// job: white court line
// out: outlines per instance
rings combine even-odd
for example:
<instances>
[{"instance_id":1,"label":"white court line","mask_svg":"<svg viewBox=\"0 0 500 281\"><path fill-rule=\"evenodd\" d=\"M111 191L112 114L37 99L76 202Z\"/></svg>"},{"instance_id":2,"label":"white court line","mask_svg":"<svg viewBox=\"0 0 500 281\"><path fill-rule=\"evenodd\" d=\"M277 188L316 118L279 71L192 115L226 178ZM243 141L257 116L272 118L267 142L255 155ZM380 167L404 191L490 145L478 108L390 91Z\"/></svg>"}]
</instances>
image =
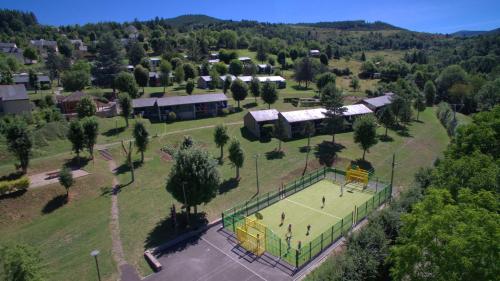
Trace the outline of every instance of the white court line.
<instances>
[{"instance_id":1,"label":"white court line","mask_svg":"<svg viewBox=\"0 0 500 281\"><path fill-rule=\"evenodd\" d=\"M266 279L248 267L239 261L235 259L229 255L227 254L222 250L215 245L204 238L202 236L201 240L205 241L207 243L211 246L231 259L235 262L239 264L244 267L252 273L261 279L265 281L267 281L267 279Z\"/></svg>"},{"instance_id":2,"label":"white court line","mask_svg":"<svg viewBox=\"0 0 500 281\"><path fill-rule=\"evenodd\" d=\"M336 218L340 220L342 220L342 218L338 217L322 211L311 207L301 203L294 201L290 199L286 198L285 200L293 203L298 205L309 209L323 214L328 216Z\"/></svg>"}]
</instances>

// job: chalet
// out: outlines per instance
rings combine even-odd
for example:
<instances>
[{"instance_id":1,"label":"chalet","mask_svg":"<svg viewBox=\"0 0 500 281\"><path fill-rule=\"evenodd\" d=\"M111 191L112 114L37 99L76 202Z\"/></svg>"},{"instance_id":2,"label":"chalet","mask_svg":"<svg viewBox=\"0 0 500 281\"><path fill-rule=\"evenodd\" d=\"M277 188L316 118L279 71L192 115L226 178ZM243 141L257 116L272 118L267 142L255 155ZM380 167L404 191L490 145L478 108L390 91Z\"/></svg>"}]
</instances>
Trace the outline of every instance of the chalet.
<instances>
[{"instance_id":1,"label":"chalet","mask_svg":"<svg viewBox=\"0 0 500 281\"><path fill-rule=\"evenodd\" d=\"M212 79L211 76L200 76L197 81L197 87L201 89L205 89L210 88L211 83Z\"/></svg>"},{"instance_id":2,"label":"chalet","mask_svg":"<svg viewBox=\"0 0 500 281\"><path fill-rule=\"evenodd\" d=\"M273 67L271 65L267 64L257 64L257 69L259 74L268 74L272 73Z\"/></svg>"},{"instance_id":3,"label":"chalet","mask_svg":"<svg viewBox=\"0 0 500 281\"><path fill-rule=\"evenodd\" d=\"M219 84L221 88L223 84L228 76L229 77L230 77L232 82L233 81L237 78L237 77L233 75L229 74L225 74L227 75L221 75L219 78Z\"/></svg>"},{"instance_id":4,"label":"chalet","mask_svg":"<svg viewBox=\"0 0 500 281\"><path fill-rule=\"evenodd\" d=\"M297 110L298 111L283 112L279 113L278 118L283 122L286 134L288 138L300 137L303 133L304 127L307 122L313 122L316 131L321 131L323 127L323 121L326 117L325 118L326 109L322 108L315 108L317 109ZM347 109L343 114L343 115L347 122L352 124L355 118L356 117L364 115L374 113L369 108L361 104L356 104L354 105L348 105L343 107Z\"/></svg>"},{"instance_id":5,"label":"chalet","mask_svg":"<svg viewBox=\"0 0 500 281\"><path fill-rule=\"evenodd\" d=\"M132 104L133 106L134 114L141 115L147 118L163 121L168 120L169 114L170 112L174 112L177 118L182 120L216 116L224 109L228 107L227 98L222 92L218 94L205 94L185 96L177 96L158 98L148 98L134 99Z\"/></svg>"},{"instance_id":6,"label":"chalet","mask_svg":"<svg viewBox=\"0 0 500 281\"><path fill-rule=\"evenodd\" d=\"M245 64L247 63L251 63L252 61L250 57L239 57L238 60Z\"/></svg>"},{"instance_id":7,"label":"chalet","mask_svg":"<svg viewBox=\"0 0 500 281\"><path fill-rule=\"evenodd\" d=\"M152 57L153 58L149 58L150 64L153 69L157 69L155 68L159 67L160 63L161 63L161 59L160 58Z\"/></svg>"},{"instance_id":8,"label":"chalet","mask_svg":"<svg viewBox=\"0 0 500 281\"><path fill-rule=\"evenodd\" d=\"M24 85L0 85L0 115L9 114L15 114L28 113L32 111L32 106L30 102Z\"/></svg>"},{"instance_id":9,"label":"chalet","mask_svg":"<svg viewBox=\"0 0 500 281\"><path fill-rule=\"evenodd\" d=\"M286 79L280 76L259 76L257 77L261 83L268 82L275 83L277 88L281 89L286 88Z\"/></svg>"},{"instance_id":10,"label":"chalet","mask_svg":"<svg viewBox=\"0 0 500 281\"><path fill-rule=\"evenodd\" d=\"M5 53L9 53L13 52L18 49L16 44L14 43L6 43L0 42L0 52Z\"/></svg>"},{"instance_id":11,"label":"chalet","mask_svg":"<svg viewBox=\"0 0 500 281\"><path fill-rule=\"evenodd\" d=\"M219 59L219 53L211 53L210 55L210 59Z\"/></svg>"},{"instance_id":12,"label":"chalet","mask_svg":"<svg viewBox=\"0 0 500 281\"><path fill-rule=\"evenodd\" d=\"M40 40L31 40L30 43L33 47L37 48L40 52L45 53L46 53L46 51L50 49L56 52L58 52L58 48L57 43L56 41L50 40L38 39Z\"/></svg>"},{"instance_id":13,"label":"chalet","mask_svg":"<svg viewBox=\"0 0 500 281\"><path fill-rule=\"evenodd\" d=\"M250 111L244 116L244 126L254 135L259 138L262 136L262 130L264 126L270 124L274 124L278 118L279 112L275 109L270 109L266 110Z\"/></svg>"},{"instance_id":14,"label":"chalet","mask_svg":"<svg viewBox=\"0 0 500 281\"><path fill-rule=\"evenodd\" d=\"M77 91L67 96L59 98L58 101L58 105L61 110L63 114L71 116L76 115L78 103L85 97L91 97L94 101L96 105L96 115L103 117L108 117L115 116L117 113L116 103L112 102L106 102L102 101L95 97L85 93L81 91Z\"/></svg>"},{"instance_id":15,"label":"chalet","mask_svg":"<svg viewBox=\"0 0 500 281\"><path fill-rule=\"evenodd\" d=\"M134 72L134 66L132 65L127 65L126 68L127 71L130 72Z\"/></svg>"},{"instance_id":16,"label":"chalet","mask_svg":"<svg viewBox=\"0 0 500 281\"><path fill-rule=\"evenodd\" d=\"M316 49L312 49L309 51L309 55L312 57L319 57L320 55L320 51Z\"/></svg>"},{"instance_id":17,"label":"chalet","mask_svg":"<svg viewBox=\"0 0 500 281\"><path fill-rule=\"evenodd\" d=\"M209 59L208 62L209 64L213 64L218 63L221 61L218 59Z\"/></svg>"},{"instance_id":18,"label":"chalet","mask_svg":"<svg viewBox=\"0 0 500 281\"><path fill-rule=\"evenodd\" d=\"M149 86L151 87L155 87L160 86L160 82L161 82L160 78L160 74L157 72L149 72Z\"/></svg>"},{"instance_id":19,"label":"chalet","mask_svg":"<svg viewBox=\"0 0 500 281\"><path fill-rule=\"evenodd\" d=\"M31 90L32 90L32 88L29 82L29 74L27 73L22 73L18 74L14 74L13 76L13 80L14 84L18 85L23 84L26 89ZM50 78L46 75L37 74L38 82L40 86L41 90L42 89L50 88L50 82L51 84Z\"/></svg>"},{"instance_id":20,"label":"chalet","mask_svg":"<svg viewBox=\"0 0 500 281\"><path fill-rule=\"evenodd\" d=\"M392 103L391 98L394 94L390 92L380 96L372 98L369 98L361 100L358 104L363 104L369 108L373 111L377 111L382 108Z\"/></svg>"}]
</instances>

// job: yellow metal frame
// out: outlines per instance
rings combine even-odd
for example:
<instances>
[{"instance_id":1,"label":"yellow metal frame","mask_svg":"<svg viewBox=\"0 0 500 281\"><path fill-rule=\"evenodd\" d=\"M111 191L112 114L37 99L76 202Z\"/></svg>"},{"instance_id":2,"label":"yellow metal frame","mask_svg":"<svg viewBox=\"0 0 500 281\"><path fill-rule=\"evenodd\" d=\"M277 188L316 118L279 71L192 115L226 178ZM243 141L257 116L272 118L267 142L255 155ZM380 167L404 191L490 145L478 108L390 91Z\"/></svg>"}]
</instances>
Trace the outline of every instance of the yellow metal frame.
<instances>
[{"instance_id":1,"label":"yellow metal frame","mask_svg":"<svg viewBox=\"0 0 500 281\"><path fill-rule=\"evenodd\" d=\"M355 182L359 182L363 184L364 186L368 185L369 177L369 172L358 167L357 168L353 168L349 167L346 172L346 183Z\"/></svg>"},{"instance_id":2,"label":"yellow metal frame","mask_svg":"<svg viewBox=\"0 0 500 281\"><path fill-rule=\"evenodd\" d=\"M247 250L258 256L262 255L265 251L265 243L266 239L265 235L266 231L266 227L254 218L245 218L245 222L243 225L236 228L236 236L241 246Z\"/></svg>"}]
</instances>

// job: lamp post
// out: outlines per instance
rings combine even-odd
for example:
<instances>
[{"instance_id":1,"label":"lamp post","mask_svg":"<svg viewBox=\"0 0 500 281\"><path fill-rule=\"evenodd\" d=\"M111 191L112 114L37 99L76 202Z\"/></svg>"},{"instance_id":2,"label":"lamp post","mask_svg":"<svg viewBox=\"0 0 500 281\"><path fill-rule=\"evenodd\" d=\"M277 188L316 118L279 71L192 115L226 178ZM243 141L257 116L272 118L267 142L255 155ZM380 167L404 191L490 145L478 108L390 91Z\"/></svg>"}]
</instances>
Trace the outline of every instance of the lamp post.
<instances>
[{"instance_id":1,"label":"lamp post","mask_svg":"<svg viewBox=\"0 0 500 281\"><path fill-rule=\"evenodd\" d=\"M100 272L98 262L98 258L96 257L100 254L99 250L94 250L89 254L95 258L96 267L97 271L98 280L101 281Z\"/></svg>"},{"instance_id":2,"label":"lamp post","mask_svg":"<svg viewBox=\"0 0 500 281\"><path fill-rule=\"evenodd\" d=\"M260 156L259 154L255 154L254 156L255 160L256 178L257 194L259 193L259 184L258 167L258 159Z\"/></svg>"}]
</instances>

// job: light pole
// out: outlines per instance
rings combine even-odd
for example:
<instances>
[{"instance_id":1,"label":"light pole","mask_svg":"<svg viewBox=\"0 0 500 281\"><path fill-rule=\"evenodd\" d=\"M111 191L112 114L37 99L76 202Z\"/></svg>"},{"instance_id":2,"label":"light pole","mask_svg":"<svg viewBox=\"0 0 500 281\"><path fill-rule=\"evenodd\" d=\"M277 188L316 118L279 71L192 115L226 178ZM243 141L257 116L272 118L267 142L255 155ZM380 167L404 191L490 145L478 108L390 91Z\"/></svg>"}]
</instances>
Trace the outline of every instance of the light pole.
<instances>
[{"instance_id":1,"label":"light pole","mask_svg":"<svg viewBox=\"0 0 500 281\"><path fill-rule=\"evenodd\" d=\"M97 257L99 254L100 253L99 250L93 250L90 255L94 257L95 259L96 266L97 272L98 280L101 281L100 272L98 263L98 259Z\"/></svg>"},{"instance_id":2,"label":"light pole","mask_svg":"<svg viewBox=\"0 0 500 281\"><path fill-rule=\"evenodd\" d=\"M255 160L256 178L257 194L259 193L259 184L258 167L258 159L260 156L259 154L255 154L254 156Z\"/></svg>"},{"instance_id":3,"label":"light pole","mask_svg":"<svg viewBox=\"0 0 500 281\"><path fill-rule=\"evenodd\" d=\"M189 208L187 204L187 199L185 190L185 186L186 182L184 180L182 183L182 188L183 192L184 202L186 214L186 218L187 222L186 220L187 225L189 225L189 211L188 207Z\"/></svg>"}]
</instances>

